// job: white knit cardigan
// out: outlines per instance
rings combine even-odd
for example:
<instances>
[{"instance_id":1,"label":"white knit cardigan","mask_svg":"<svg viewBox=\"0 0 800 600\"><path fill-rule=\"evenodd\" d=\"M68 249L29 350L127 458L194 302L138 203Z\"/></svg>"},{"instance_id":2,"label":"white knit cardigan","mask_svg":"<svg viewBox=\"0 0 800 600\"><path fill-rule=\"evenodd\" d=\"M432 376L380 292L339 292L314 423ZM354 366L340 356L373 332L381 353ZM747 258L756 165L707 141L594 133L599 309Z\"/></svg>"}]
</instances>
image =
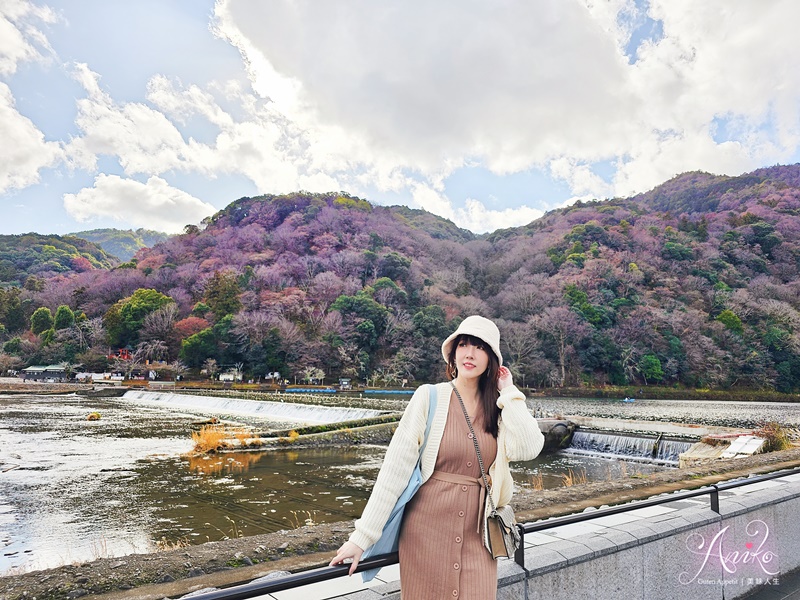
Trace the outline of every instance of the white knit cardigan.
<instances>
[{"instance_id":1,"label":"white knit cardigan","mask_svg":"<svg viewBox=\"0 0 800 600\"><path fill-rule=\"evenodd\" d=\"M423 443L428 414L429 386L421 386L414 393L392 438L370 497L360 519L355 521L355 530L348 539L362 549L367 549L378 540L394 506L407 484L419 456L419 449ZM544 445L544 438L535 419L527 408L524 395L513 385L503 389L497 401L501 414L497 441L498 446L496 459L488 471L495 506L502 506L509 503L513 493L513 484L508 461L530 460L538 455ZM433 472L446 422L452 390L449 381L436 385L437 405L428 440L421 462L422 482L427 481Z\"/></svg>"}]
</instances>

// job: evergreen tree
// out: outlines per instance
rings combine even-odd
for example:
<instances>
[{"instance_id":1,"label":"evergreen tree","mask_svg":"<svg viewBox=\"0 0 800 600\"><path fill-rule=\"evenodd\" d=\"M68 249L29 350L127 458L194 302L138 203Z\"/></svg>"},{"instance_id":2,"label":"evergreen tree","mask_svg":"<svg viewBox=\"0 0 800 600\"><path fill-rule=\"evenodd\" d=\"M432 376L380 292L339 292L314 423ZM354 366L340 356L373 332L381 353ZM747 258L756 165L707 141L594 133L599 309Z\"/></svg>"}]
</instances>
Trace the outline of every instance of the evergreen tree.
<instances>
[{"instance_id":1,"label":"evergreen tree","mask_svg":"<svg viewBox=\"0 0 800 600\"><path fill-rule=\"evenodd\" d=\"M66 329L75 324L75 316L72 310L67 305L61 305L57 307L54 319L54 329L59 330Z\"/></svg>"},{"instance_id":2,"label":"evergreen tree","mask_svg":"<svg viewBox=\"0 0 800 600\"><path fill-rule=\"evenodd\" d=\"M223 272L217 271L206 284L204 300L214 314L217 320L221 319L224 315L234 314L241 309L239 279L236 274L230 271Z\"/></svg>"},{"instance_id":3,"label":"evergreen tree","mask_svg":"<svg viewBox=\"0 0 800 600\"><path fill-rule=\"evenodd\" d=\"M30 318L31 326L31 330L35 335L39 335L45 331L50 329L53 327L54 321L52 313L50 309L46 307L38 307L33 313Z\"/></svg>"}]
</instances>

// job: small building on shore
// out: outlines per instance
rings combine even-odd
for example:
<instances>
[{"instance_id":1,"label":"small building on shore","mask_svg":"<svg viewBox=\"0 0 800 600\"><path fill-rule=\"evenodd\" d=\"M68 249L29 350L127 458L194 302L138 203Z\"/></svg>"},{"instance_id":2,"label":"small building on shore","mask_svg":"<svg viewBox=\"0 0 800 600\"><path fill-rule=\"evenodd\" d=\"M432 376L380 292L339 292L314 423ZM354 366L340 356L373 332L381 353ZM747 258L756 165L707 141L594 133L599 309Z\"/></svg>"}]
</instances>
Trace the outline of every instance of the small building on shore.
<instances>
[{"instance_id":1,"label":"small building on shore","mask_svg":"<svg viewBox=\"0 0 800 600\"><path fill-rule=\"evenodd\" d=\"M44 366L36 365L25 368L20 371L20 377L26 381L36 381L50 383L62 383L67 382L68 378L67 367L65 363Z\"/></svg>"}]
</instances>

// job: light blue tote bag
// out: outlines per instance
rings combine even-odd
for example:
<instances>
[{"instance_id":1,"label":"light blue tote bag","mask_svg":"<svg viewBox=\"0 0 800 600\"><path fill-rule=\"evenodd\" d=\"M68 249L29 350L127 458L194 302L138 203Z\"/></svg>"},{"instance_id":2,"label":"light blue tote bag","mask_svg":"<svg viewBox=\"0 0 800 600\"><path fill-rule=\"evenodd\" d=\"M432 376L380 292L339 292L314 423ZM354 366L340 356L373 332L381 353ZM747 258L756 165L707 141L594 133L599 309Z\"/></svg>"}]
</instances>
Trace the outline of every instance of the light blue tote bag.
<instances>
[{"instance_id":1,"label":"light blue tote bag","mask_svg":"<svg viewBox=\"0 0 800 600\"><path fill-rule=\"evenodd\" d=\"M398 551L399 534L405 507L418 490L422 483L421 466L421 458L427 443L437 403L436 390L435 385L430 385L428 414L423 444L420 448L418 460L405 489L397 501L383 530L380 539L363 553L362 560L374 556ZM362 572L362 580L366 582L371 581L380 569L372 569Z\"/></svg>"}]
</instances>

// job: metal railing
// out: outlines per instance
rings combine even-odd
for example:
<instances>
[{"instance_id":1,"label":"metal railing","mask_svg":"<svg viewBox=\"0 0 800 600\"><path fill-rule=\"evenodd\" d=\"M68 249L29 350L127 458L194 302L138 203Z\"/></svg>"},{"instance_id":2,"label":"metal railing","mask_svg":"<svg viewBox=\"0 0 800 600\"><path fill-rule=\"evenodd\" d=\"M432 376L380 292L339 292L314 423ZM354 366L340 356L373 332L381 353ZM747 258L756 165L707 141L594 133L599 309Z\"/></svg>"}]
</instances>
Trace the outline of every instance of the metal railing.
<instances>
[{"instance_id":1,"label":"metal railing","mask_svg":"<svg viewBox=\"0 0 800 600\"><path fill-rule=\"evenodd\" d=\"M687 491L672 493L646 500L548 519L532 523L517 525L523 540L514 557L515 562L524 569L524 535L561 526L593 520L602 517L701 496L710 495L710 509L719 514L719 492L796 474L800 474L800 467L747 478L727 481ZM248 583L192 596L192 600L244 600L273 592L281 591L342 577L348 575L350 564L338 565L340 566L319 568L270 580ZM368 558L360 562L355 572L359 573L363 571L390 566L398 563L398 552Z\"/></svg>"}]
</instances>

